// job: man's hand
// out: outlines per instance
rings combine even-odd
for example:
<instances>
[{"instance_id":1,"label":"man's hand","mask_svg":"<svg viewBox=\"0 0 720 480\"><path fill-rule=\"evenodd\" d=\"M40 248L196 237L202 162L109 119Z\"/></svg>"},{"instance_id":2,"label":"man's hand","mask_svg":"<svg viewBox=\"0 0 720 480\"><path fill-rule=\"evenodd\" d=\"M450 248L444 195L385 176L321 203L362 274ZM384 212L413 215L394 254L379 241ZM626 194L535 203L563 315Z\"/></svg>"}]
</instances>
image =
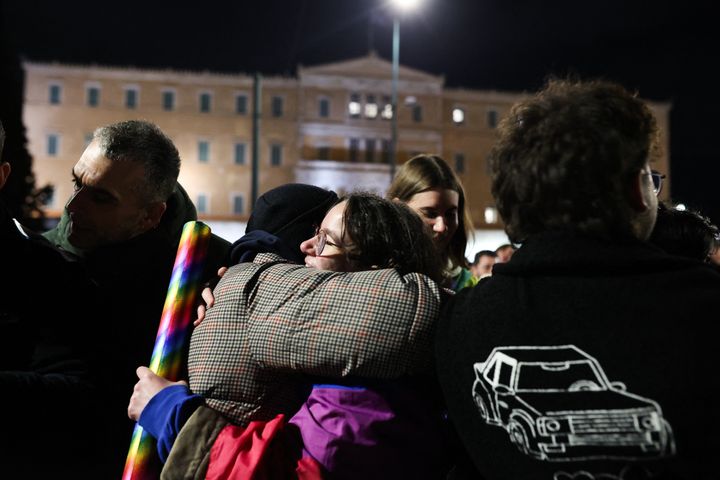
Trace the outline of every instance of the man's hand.
<instances>
[{"instance_id":1,"label":"man's hand","mask_svg":"<svg viewBox=\"0 0 720 480\"><path fill-rule=\"evenodd\" d=\"M173 385L187 385L185 381L173 382L168 380L155 374L147 367L142 366L137 368L136 373L139 379L134 388L128 408L128 416L137 422L142 412L152 397L154 397L160 390Z\"/></svg>"},{"instance_id":2,"label":"man's hand","mask_svg":"<svg viewBox=\"0 0 720 480\"><path fill-rule=\"evenodd\" d=\"M196 328L204 320L207 308L211 308L214 304L214 296L212 292L213 289L210 287L205 287L202 292L201 295L206 305L201 304L197 307L197 311L198 317L193 323ZM218 271L218 280L225 274L228 269L227 267L221 267ZM213 286L213 288L217 285L217 280Z\"/></svg>"}]
</instances>

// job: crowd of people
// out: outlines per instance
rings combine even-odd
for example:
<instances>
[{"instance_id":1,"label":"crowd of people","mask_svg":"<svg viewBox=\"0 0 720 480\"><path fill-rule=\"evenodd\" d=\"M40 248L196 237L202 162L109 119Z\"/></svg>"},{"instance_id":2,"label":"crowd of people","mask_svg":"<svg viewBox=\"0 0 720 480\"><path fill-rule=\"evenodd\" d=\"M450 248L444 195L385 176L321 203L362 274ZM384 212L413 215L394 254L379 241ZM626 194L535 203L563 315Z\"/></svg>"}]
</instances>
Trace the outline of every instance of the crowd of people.
<instances>
[{"instance_id":1,"label":"crowd of people","mask_svg":"<svg viewBox=\"0 0 720 480\"><path fill-rule=\"evenodd\" d=\"M100 127L72 171L75 188L57 227L41 235L26 230L0 206L0 236L3 248L0 313L0 404L8 419L0 445L6 470L22 478L119 478L135 420L156 440L162 479L362 479L694 479L717 478L713 455L719 445L714 399L719 380L714 371L712 316L720 288L718 228L700 214L658 202L663 175L651 169L658 151L658 128L648 105L620 86L609 82L550 80L542 90L518 102L501 122L490 159L492 193L511 243L477 253L471 263L464 257L472 226L463 184L440 155L420 154L401 165L384 198L359 191L343 197L311 185L287 184L264 193L255 203L245 235L232 244L213 236L202 278L207 284L189 342L182 381L164 379L147 368L183 224L198 215L179 182L180 158L171 140L151 122L131 120ZM0 190L10 172L9 162L0 162ZM5 137L0 126L0 155Z\"/></svg>"}]
</instances>

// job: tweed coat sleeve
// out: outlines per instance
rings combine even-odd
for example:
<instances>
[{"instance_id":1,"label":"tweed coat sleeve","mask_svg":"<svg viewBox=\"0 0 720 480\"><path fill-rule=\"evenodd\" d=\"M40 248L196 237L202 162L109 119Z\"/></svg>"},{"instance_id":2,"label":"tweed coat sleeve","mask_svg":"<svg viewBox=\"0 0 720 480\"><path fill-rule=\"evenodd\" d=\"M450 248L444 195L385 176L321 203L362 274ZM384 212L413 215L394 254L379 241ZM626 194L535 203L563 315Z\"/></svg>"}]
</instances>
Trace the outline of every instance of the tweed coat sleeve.
<instances>
[{"instance_id":1,"label":"tweed coat sleeve","mask_svg":"<svg viewBox=\"0 0 720 480\"><path fill-rule=\"evenodd\" d=\"M441 303L441 290L433 281L421 274L400 275L396 270L390 269L348 273L324 271L291 264L277 264L262 271L249 297L247 333L251 354L261 367L299 371L309 374L335 377L352 376L387 379L415 373L428 373L432 371L432 341Z\"/></svg>"}]
</instances>

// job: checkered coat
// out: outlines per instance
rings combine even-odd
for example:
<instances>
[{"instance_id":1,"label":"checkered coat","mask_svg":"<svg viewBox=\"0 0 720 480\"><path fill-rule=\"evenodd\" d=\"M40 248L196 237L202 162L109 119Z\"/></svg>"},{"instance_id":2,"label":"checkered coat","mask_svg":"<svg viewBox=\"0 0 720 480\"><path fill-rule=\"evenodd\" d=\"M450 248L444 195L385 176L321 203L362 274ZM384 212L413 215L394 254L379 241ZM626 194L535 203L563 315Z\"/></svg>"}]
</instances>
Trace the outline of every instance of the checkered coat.
<instances>
[{"instance_id":1,"label":"checkered coat","mask_svg":"<svg viewBox=\"0 0 720 480\"><path fill-rule=\"evenodd\" d=\"M441 302L441 289L425 276L413 273L402 276L393 269L347 273L323 271L286 263L274 254L259 254L254 262L236 265L227 272L214 291L216 305L208 310L205 319L192 335L189 356L189 381L192 391L206 398L207 405L221 413L234 423L244 425L253 420L269 420L279 413L293 414L307 395L307 378L303 374L327 377L358 376L368 378L391 379L410 374L432 373L432 340Z\"/></svg>"}]
</instances>

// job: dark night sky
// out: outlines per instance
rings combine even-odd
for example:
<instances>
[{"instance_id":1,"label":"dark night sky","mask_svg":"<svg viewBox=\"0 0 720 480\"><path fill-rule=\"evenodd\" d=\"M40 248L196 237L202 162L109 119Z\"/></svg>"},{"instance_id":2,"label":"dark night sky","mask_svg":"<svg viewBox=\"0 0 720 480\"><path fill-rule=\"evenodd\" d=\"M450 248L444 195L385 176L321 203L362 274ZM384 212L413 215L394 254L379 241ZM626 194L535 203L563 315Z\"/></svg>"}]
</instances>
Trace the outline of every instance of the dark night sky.
<instances>
[{"instance_id":1,"label":"dark night sky","mask_svg":"<svg viewBox=\"0 0 720 480\"><path fill-rule=\"evenodd\" d=\"M720 134L717 119L719 74L713 71L719 37L711 1L567 0L426 0L421 11L402 21L401 64L444 75L448 86L518 91L538 89L548 74L573 74L614 80L639 91L644 98L672 102L671 129L671 155L674 199L699 209L719 223L720 207L716 184L720 178L720 157L711 140ZM391 23L379 0L266 0L259 2L223 2L212 0L193 3L126 0L119 2L1 0L8 31L19 53L33 60L220 71L294 74L296 64L314 65L364 55L368 50L368 25L372 20L374 47L382 57L390 59Z\"/></svg>"}]
</instances>

